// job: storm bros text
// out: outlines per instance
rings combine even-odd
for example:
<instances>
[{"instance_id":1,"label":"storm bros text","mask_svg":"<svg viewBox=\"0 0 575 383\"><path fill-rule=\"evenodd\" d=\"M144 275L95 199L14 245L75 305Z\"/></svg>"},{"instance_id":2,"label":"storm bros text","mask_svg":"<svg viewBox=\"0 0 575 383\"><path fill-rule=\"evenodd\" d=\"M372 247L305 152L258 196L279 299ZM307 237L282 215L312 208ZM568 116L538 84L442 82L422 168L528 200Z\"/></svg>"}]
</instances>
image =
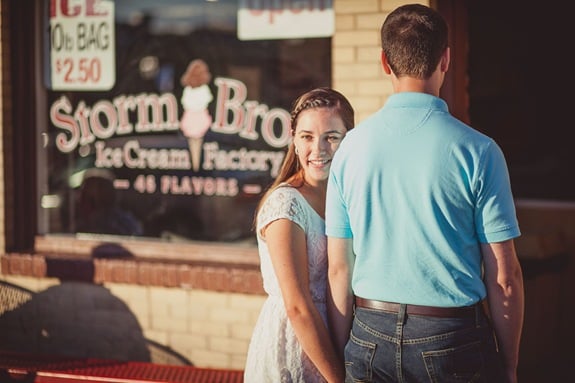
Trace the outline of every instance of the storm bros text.
<instances>
[{"instance_id":1,"label":"storm bros text","mask_svg":"<svg viewBox=\"0 0 575 383\"><path fill-rule=\"evenodd\" d=\"M161 95L141 93L137 95L119 96L111 100L99 100L90 107L84 101L80 101L74 111L71 101L64 95L53 103L50 109L50 119L54 126L62 131L56 134L55 143L58 150L64 153L72 152L77 148L97 142L95 166L109 168L116 167L139 168L188 169L190 164L188 151L179 149L149 149L140 147L137 137L127 141L122 148L107 147L105 140L113 137L179 130L178 105L176 97L169 92ZM226 78L216 78L214 82L217 88L215 115L211 130L223 134L236 134L240 137L254 141L261 137L272 148L281 148L287 145L291 139L288 112L279 108L269 109L266 105L253 101L246 100L247 94L245 84L237 80ZM203 168L210 170L269 170L272 177L276 176L284 153L280 151L251 151L244 148L228 151L219 150L214 154L214 145L208 145L205 149Z\"/></svg>"}]
</instances>

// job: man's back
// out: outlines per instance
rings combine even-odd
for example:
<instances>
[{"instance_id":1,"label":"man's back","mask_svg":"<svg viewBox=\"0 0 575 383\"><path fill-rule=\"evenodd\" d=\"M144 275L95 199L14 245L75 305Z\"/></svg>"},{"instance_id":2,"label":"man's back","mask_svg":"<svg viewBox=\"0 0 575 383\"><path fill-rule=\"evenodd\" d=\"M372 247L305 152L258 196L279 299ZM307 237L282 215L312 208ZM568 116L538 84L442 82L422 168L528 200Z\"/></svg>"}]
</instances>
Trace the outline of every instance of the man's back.
<instances>
[{"instance_id":1,"label":"man's back","mask_svg":"<svg viewBox=\"0 0 575 383\"><path fill-rule=\"evenodd\" d=\"M353 285L355 294L374 299L432 306L465 306L481 300L486 294L481 278L481 257L479 241L486 242L519 235L517 223L510 227L509 222L516 219L511 193L492 201L506 184L508 177L505 168L490 169L490 164L503 158L500 150L492 140L451 117L442 99L422 93L399 93L390 97L384 108L364 122L345 139L333 163L331 186L338 188L337 193L328 192L327 210L333 217L330 222L340 226L342 236L348 230L354 233L355 266L357 273ZM333 195L342 195L344 200L340 202ZM493 173L497 177L487 177L486 173Z\"/></svg>"}]
</instances>

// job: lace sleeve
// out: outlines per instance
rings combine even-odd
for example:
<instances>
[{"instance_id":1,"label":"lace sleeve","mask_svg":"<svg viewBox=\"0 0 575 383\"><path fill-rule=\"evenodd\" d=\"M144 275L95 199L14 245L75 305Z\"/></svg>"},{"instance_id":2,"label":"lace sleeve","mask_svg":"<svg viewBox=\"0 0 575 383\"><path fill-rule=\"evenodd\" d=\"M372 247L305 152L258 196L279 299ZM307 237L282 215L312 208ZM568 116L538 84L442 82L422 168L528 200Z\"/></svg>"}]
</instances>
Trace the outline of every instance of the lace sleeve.
<instances>
[{"instance_id":1,"label":"lace sleeve","mask_svg":"<svg viewBox=\"0 0 575 383\"><path fill-rule=\"evenodd\" d=\"M307 226L306 222L305 213L298 191L291 187L279 187L270 194L258 214L257 223L257 230L258 234L262 232L260 231L273 221L284 218L294 222L301 227L305 231Z\"/></svg>"}]
</instances>

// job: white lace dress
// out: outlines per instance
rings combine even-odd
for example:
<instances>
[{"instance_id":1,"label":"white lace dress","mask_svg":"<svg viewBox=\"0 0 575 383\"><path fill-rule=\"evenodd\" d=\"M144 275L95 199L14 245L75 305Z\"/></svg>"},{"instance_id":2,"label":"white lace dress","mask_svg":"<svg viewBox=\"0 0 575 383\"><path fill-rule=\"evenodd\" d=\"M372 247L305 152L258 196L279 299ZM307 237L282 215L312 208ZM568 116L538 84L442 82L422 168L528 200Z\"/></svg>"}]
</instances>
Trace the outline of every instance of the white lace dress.
<instances>
[{"instance_id":1,"label":"white lace dress","mask_svg":"<svg viewBox=\"0 0 575 383\"><path fill-rule=\"evenodd\" d=\"M283 218L289 219L302 227L306 235L310 284L312 297L325 323L327 323L326 298L327 280L327 253L324 221L295 188L287 186L277 189L269 196L259 212L257 222L257 236L264 289L269 296L264 303L255 327L248 350L244 378L244 383L295 383L326 382L301 348L286 313L278 282L271 262L269 250L264 239L260 237L260 230L273 221Z\"/></svg>"}]
</instances>

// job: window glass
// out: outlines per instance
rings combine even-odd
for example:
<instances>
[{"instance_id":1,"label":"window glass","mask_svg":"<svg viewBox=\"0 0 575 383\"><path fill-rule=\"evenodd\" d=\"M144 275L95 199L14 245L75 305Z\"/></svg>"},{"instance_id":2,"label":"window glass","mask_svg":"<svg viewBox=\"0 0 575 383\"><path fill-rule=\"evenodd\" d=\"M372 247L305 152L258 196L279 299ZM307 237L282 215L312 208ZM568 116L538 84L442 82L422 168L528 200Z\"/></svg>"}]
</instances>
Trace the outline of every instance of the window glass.
<instances>
[{"instance_id":1,"label":"window glass","mask_svg":"<svg viewBox=\"0 0 575 383\"><path fill-rule=\"evenodd\" d=\"M193 240L235 242L253 240L251 226L255 207L262 192L276 175L289 139L289 107L298 95L313 87L331 85L331 37L238 39L238 1L142 0L52 0L46 4L44 75L46 126L39 126L44 139L40 175L40 233L97 233L161 238L167 240ZM112 4L113 17L110 25L106 24L107 5ZM83 19L74 14L74 8L84 15ZM113 46L113 56L105 50Z\"/></svg>"}]
</instances>

